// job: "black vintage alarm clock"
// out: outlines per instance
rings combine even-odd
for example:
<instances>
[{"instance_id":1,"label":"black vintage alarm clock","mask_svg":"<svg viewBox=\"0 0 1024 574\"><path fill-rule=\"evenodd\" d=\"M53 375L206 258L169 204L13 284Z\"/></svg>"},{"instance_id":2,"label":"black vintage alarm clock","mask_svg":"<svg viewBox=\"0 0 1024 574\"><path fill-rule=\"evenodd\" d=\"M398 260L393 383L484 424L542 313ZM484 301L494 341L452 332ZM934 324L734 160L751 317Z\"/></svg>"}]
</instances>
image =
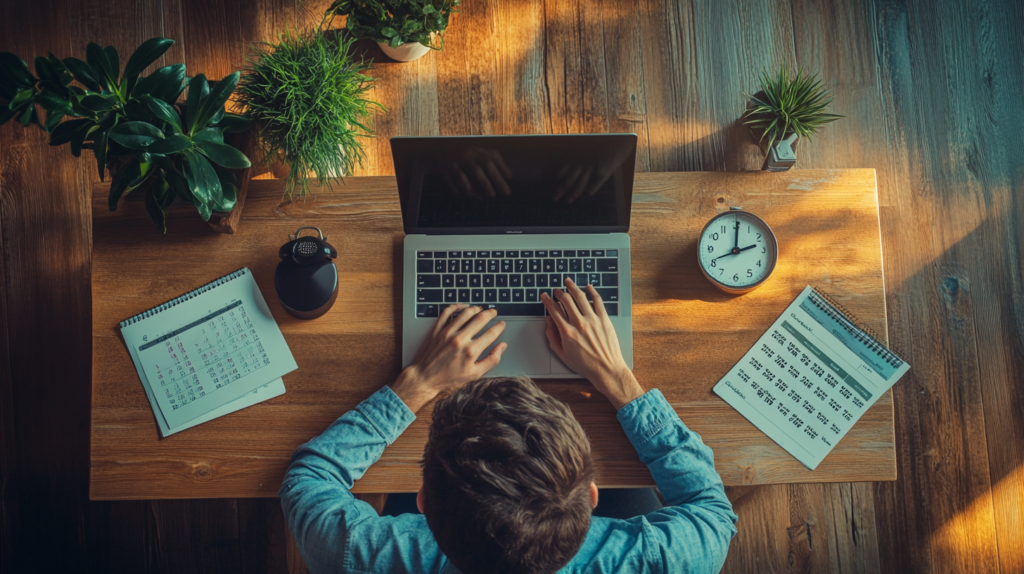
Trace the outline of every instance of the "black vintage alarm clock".
<instances>
[{"instance_id":1,"label":"black vintage alarm clock","mask_svg":"<svg viewBox=\"0 0 1024 574\"><path fill-rule=\"evenodd\" d=\"M275 274L275 286L279 299L287 312L300 319L312 319L322 316L331 308L336 299L339 285L337 267L333 261L337 256L337 251L327 241L318 227L302 227L289 237L289 242L280 248L279 255L282 260L277 267ZM316 230L318 237L310 235L304 236L298 235L304 230Z\"/></svg>"}]
</instances>

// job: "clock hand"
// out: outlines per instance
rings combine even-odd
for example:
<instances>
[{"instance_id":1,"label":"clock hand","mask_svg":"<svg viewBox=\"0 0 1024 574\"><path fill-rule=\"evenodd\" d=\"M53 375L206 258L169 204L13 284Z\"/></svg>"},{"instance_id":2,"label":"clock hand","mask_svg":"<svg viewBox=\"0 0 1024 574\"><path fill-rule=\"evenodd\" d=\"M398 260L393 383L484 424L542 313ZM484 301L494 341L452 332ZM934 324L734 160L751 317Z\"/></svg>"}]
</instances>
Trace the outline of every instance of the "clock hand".
<instances>
[{"instance_id":1,"label":"clock hand","mask_svg":"<svg viewBox=\"0 0 1024 574\"><path fill-rule=\"evenodd\" d=\"M738 238L740 226L740 223L737 219L735 227L735 235L734 250L739 247L738 246Z\"/></svg>"},{"instance_id":2,"label":"clock hand","mask_svg":"<svg viewBox=\"0 0 1024 574\"><path fill-rule=\"evenodd\" d=\"M752 244L752 245L742 248L741 247L738 251L740 252L748 250L756 247L756 244Z\"/></svg>"},{"instance_id":3,"label":"clock hand","mask_svg":"<svg viewBox=\"0 0 1024 574\"><path fill-rule=\"evenodd\" d=\"M756 247L756 244L755 244L742 248L735 248L729 252L725 254L715 258L713 258L713 261L721 258L726 257L733 255L739 254L740 252L748 250Z\"/></svg>"}]
</instances>

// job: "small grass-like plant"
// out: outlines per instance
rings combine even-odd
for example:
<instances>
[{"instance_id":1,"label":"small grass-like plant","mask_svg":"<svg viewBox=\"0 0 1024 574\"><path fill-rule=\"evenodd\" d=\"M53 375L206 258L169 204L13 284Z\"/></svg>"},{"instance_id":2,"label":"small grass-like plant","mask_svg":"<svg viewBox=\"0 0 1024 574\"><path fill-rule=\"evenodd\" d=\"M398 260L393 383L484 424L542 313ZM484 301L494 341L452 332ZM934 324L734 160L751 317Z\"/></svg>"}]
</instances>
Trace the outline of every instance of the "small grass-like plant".
<instances>
[{"instance_id":1,"label":"small grass-like plant","mask_svg":"<svg viewBox=\"0 0 1024 574\"><path fill-rule=\"evenodd\" d=\"M300 34L287 30L278 37L277 43L263 42L251 44L244 72L237 91L237 100L243 106L247 117L258 122L264 164L270 165L281 157L291 168L286 181L286 196L298 189L300 195L308 194L310 178L315 177L319 185L330 187L332 180L351 174L354 167L361 164L364 156L360 138L374 135L370 122L374 108L386 111L382 105L366 97L374 79L364 73L372 68L372 63L356 58L350 50L355 39L340 32L319 28Z\"/></svg>"},{"instance_id":2,"label":"small grass-like plant","mask_svg":"<svg viewBox=\"0 0 1024 574\"><path fill-rule=\"evenodd\" d=\"M746 95L750 104L743 116L753 131L762 133L759 142L768 137L767 150L793 132L802 138L811 136L822 126L845 116L828 113L824 110L834 101L830 91L824 88L817 74L808 77L800 68L792 78L788 65L782 64L774 76L764 69L760 78L760 93L756 95Z\"/></svg>"}]
</instances>

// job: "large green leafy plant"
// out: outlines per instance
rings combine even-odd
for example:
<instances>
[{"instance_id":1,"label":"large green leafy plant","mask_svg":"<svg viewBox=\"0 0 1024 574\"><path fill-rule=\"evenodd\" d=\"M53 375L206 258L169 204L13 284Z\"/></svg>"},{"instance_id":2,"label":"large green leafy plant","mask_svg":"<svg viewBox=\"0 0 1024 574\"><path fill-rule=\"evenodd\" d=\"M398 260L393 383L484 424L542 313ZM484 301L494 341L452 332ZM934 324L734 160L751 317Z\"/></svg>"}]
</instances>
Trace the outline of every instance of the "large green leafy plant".
<instances>
[{"instance_id":1,"label":"large green leafy plant","mask_svg":"<svg viewBox=\"0 0 1024 574\"><path fill-rule=\"evenodd\" d=\"M337 31L325 31L320 28L298 35L288 31L279 36L277 43L260 42L251 46L246 68L238 88L237 100L243 106L246 117L257 122L264 161L269 165L281 158L292 167L286 181L286 194L291 195L297 188L301 196L308 192L310 178L315 177L321 186L329 186L333 179L350 173L364 156L359 138L374 135L369 121L373 108L385 111L384 107L365 96L372 86L373 78L363 73L371 68L371 63L355 58L351 50L353 39Z\"/></svg>"},{"instance_id":2,"label":"large green leafy plant","mask_svg":"<svg viewBox=\"0 0 1024 574\"><path fill-rule=\"evenodd\" d=\"M773 76L766 70L762 72L760 79L760 92L752 96L747 94L748 106L742 117L747 118L745 122L756 134L760 132L760 141L768 139L766 150L792 133L800 137L809 137L824 125L844 117L824 111L834 100L817 75L807 77L801 68L792 78L788 66L782 65Z\"/></svg>"},{"instance_id":3,"label":"large green leafy plant","mask_svg":"<svg viewBox=\"0 0 1024 574\"><path fill-rule=\"evenodd\" d=\"M348 16L346 27L357 38L367 38L396 48L404 43L417 42L430 48L439 49L443 48L443 37L448 25L450 15L457 12L461 0L335 0L327 10L327 15Z\"/></svg>"},{"instance_id":4,"label":"large green leafy plant","mask_svg":"<svg viewBox=\"0 0 1024 574\"><path fill-rule=\"evenodd\" d=\"M143 43L129 58L122 72L117 51L91 42L86 49L87 61L69 57L61 60L52 55L35 58L35 76L17 55L0 52L0 125L15 117L23 126L37 125L50 134L50 146L69 144L76 158L84 148L93 151L101 181L108 164L113 172L108 206L115 211L121 197L135 190L145 189L147 210L157 227L165 233L165 210L178 198L194 205L205 221L216 211L231 211L238 195L234 177L229 170L250 167L250 162L242 152L224 142L224 132L245 129L249 123L241 116L225 113L224 106L239 80L237 72L211 85L202 74L187 79L184 64L165 66L144 77L140 74L175 42L165 38L153 38ZM185 105L176 104L187 85L188 91Z\"/></svg>"}]
</instances>

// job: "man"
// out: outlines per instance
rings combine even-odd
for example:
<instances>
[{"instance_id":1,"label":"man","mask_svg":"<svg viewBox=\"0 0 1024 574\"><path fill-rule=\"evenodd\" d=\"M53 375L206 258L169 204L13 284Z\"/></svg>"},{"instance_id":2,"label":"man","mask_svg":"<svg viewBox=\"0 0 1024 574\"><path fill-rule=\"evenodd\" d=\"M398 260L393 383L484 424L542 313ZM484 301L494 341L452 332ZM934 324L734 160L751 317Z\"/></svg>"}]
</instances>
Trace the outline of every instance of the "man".
<instances>
[{"instance_id":1,"label":"man","mask_svg":"<svg viewBox=\"0 0 1024 574\"><path fill-rule=\"evenodd\" d=\"M475 307L449 307L442 313L415 360L391 387L381 389L296 452L280 490L285 516L311 572L439 572L486 573L615 572L719 572L724 562L737 520L713 465L712 451L683 424L658 390L644 391L625 364L612 326L594 287L586 287L594 306L577 286L567 279L565 289L541 297L548 311L547 337L555 353L572 369L589 380L616 407L619 422L659 486L668 506L629 520L591 517L591 509L598 506L599 494L594 479L589 443L567 407L525 379L478 380L498 363L507 345L500 343L482 360L477 360L505 329L502 322L479 334L497 313ZM440 395L423 460L423 485L416 498L421 514L381 516L350 493L352 485L413 420L422 406Z\"/></svg>"}]
</instances>

